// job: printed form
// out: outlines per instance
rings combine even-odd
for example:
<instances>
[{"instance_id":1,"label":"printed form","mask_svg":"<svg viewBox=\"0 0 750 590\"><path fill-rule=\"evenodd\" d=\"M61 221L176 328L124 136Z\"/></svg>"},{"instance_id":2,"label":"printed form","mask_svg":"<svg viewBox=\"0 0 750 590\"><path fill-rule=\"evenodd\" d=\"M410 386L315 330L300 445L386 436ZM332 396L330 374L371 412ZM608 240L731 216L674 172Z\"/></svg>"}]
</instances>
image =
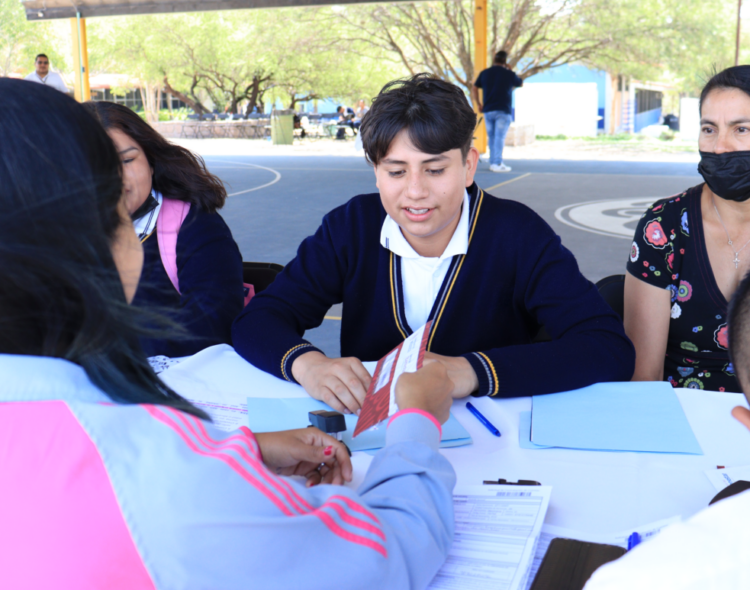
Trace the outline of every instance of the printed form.
<instances>
[{"instance_id":1,"label":"printed form","mask_svg":"<svg viewBox=\"0 0 750 590\"><path fill-rule=\"evenodd\" d=\"M550 486L520 486L489 485L458 487L454 493L455 535L447 560L430 585L430 590L516 590L524 588L549 503L551 491Z\"/></svg>"}]
</instances>

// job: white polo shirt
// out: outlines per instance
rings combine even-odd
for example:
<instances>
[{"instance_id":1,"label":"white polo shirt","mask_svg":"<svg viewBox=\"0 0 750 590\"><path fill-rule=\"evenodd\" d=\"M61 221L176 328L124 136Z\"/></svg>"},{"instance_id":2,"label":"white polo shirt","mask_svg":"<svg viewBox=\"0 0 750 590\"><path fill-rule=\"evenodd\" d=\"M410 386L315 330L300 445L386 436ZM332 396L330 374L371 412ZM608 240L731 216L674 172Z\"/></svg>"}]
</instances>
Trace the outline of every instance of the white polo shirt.
<instances>
[{"instance_id":1,"label":"white polo shirt","mask_svg":"<svg viewBox=\"0 0 750 590\"><path fill-rule=\"evenodd\" d=\"M54 72L50 72L44 77L40 77L35 71L25 77L25 80L36 82L50 86L66 94L70 92L60 75Z\"/></svg>"},{"instance_id":2,"label":"white polo shirt","mask_svg":"<svg viewBox=\"0 0 750 590\"><path fill-rule=\"evenodd\" d=\"M596 570L586 585L584 590L725 590L750 588L750 490L738 495L722 500L698 513L685 522L672 525L652 539L645 542L615 561L605 565Z\"/></svg>"},{"instance_id":3,"label":"white polo shirt","mask_svg":"<svg viewBox=\"0 0 750 590\"><path fill-rule=\"evenodd\" d=\"M404 309L407 321L412 330L416 330L425 324L447 272L453 256L467 254L469 238L469 193L465 191L459 222L442 256L433 258L423 257L416 252L404 237L400 227L390 216L386 217L381 229L381 245L395 254L401 257L402 281L405 304Z\"/></svg>"}]
</instances>

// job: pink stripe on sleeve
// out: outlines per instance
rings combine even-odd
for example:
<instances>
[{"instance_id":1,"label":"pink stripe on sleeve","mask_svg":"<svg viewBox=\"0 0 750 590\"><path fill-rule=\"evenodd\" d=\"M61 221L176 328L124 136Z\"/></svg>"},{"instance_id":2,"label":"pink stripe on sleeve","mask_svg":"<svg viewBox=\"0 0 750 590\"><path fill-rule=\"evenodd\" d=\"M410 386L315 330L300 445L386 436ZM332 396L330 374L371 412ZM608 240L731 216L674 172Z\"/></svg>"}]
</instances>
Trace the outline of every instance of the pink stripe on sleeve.
<instances>
[{"instance_id":1,"label":"pink stripe on sleeve","mask_svg":"<svg viewBox=\"0 0 750 590\"><path fill-rule=\"evenodd\" d=\"M380 528L378 519L363 507L343 496L333 496L319 508L314 508L283 479L276 476L261 462L259 450L257 456L249 454L245 445L257 445L257 441L249 429L241 435L231 435L227 439L217 440L212 438L202 421L171 408L143 405L144 409L155 418L175 431L192 450L199 454L221 460L226 463L239 475L275 504L286 516L309 515L317 517L335 534L348 541L372 548L387 557L387 550L379 542L346 530L339 525L325 510L332 509L338 514L342 521L353 527L377 536L385 541L385 535ZM361 513L372 519L374 525L348 513L345 508ZM253 471L244 466L231 455L230 451L237 453ZM336 504L334 500L342 500L346 507ZM243 441L243 445L228 441ZM294 509L301 514L295 514L290 508Z\"/></svg>"},{"instance_id":2,"label":"pink stripe on sleeve","mask_svg":"<svg viewBox=\"0 0 750 590\"><path fill-rule=\"evenodd\" d=\"M113 590L151 590L155 587L133 541L98 450L65 403L60 401L0 403L0 471L3 483L0 488L0 588L105 588Z\"/></svg>"},{"instance_id":3,"label":"pink stripe on sleeve","mask_svg":"<svg viewBox=\"0 0 750 590\"><path fill-rule=\"evenodd\" d=\"M392 421L398 417L406 414L413 413L420 415L428 419L437 427L441 437L442 437L442 429L441 425L435 417L431 414L423 410L415 408L410 408L408 409L400 410L389 419L388 425L390 425Z\"/></svg>"}]
</instances>

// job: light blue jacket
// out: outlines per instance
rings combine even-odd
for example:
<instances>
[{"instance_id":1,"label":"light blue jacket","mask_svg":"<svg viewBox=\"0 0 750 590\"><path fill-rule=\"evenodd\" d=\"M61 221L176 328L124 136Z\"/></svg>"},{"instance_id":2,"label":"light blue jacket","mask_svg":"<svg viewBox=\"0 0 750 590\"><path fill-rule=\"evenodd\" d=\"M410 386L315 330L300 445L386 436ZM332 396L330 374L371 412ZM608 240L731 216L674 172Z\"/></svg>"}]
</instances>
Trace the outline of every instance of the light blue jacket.
<instances>
[{"instance_id":1,"label":"light blue jacket","mask_svg":"<svg viewBox=\"0 0 750 590\"><path fill-rule=\"evenodd\" d=\"M359 490L323 485L309 489L264 467L255 437L246 427L228 434L186 414L162 406L114 404L90 382L81 367L60 359L0 354L0 587L9 588L235 589L425 589L445 559L453 537L452 490L456 479L451 465L438 453L439 429L428 419L416 413L397 414L387 429L387 446L376 455Z\"/></svg>"}]
</instances>

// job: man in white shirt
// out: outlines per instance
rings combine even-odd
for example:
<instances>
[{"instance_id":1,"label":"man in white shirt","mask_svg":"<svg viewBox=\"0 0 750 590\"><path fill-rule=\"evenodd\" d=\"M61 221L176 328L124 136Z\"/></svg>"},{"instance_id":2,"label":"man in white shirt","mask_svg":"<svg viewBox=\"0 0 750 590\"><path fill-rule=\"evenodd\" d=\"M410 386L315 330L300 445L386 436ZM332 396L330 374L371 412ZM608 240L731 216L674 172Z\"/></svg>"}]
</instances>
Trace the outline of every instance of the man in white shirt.
<instances>
[{"instance_id":1,"label":"man in white shirt","mask_svg":"<svg viewBox=\"0 0 750 590\"><path fill-rule=\"evenodd\" d=\"M68 95L69 91L60 75L54 72L50 72L50 65L49 58L44 54L38 54L35 59L35 71L26 76L25 80L31 81L48 85Z\"/></svg>"},{"instance_id":2,"label":"man in white shirt","mask_svg":"<svg viewBox=\"0 0 750 590\"><path fill-rule=\"evenodd\" d=\"M750 587L750 490L717 502L684 522L670 527L648 542L638 546L618 560L604 566L595 572L587 584L584 590L649 589L707 590L712 589L745 589ZM746 397L750 400L750 274L744 278L731 302L728 315L730 355L735 372ZM732 416L750 430L750 410L738 405L732 411ZM750 456L750 437L747 450Z\"/></svg>"}]
</instances>

